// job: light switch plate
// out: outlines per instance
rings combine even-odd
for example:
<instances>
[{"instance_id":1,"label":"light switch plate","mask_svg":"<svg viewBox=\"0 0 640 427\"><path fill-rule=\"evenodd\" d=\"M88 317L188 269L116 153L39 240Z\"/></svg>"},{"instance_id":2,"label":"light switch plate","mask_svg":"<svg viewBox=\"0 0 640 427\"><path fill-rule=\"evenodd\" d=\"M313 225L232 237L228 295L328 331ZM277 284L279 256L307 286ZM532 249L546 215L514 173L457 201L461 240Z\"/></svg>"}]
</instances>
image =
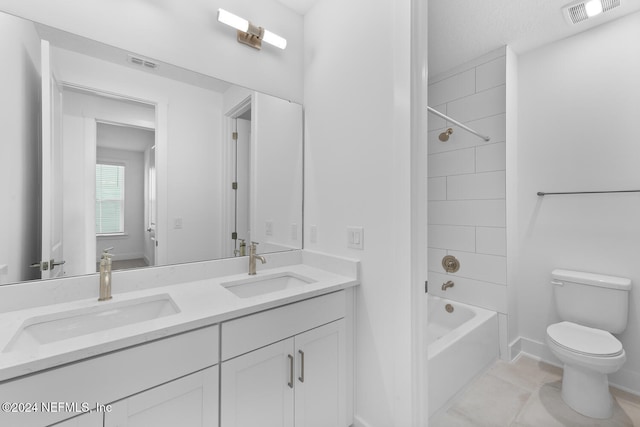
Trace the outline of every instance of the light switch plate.
<instances>
[{"instance_id":1,"label":"light switch plate","mask_svg":"<svg viewBox=\"0 0 640 427\"><path fill-rule=\"evenodd\" d=\"M310 230L310 243L317 243L317 226L315 225L311 225Z\"/></svg>"},{"instance_id":2,"label":"light switch plate","mask_svg":"<svg viewBox=\"0 0 640 427\"><path fill-rule=\"evenodd\" d=\"M359 226L347 226L347 248L360 249L360 250L364 249L364 231L363 227Z\"/></svg>"},{"instance_id":3,"label":"light switch plate","mask_svg":"<svg viewBox=\"0 0 640 427\"><path fill-rule=\"evenodd\" d=\"M266 221L265 224L265 235L268 236L272 236L273 234L273 221Z\"/></svg>"},{"instance_id":4,"label":"light switch plate","mask_svg":"<svg viewBox=\"0 0 640 427\"><path fill-rule=\"evenodd\" d=\"M183 219L180 217L174 219L174 229L182 229L183 227Z\"/></svg>"},{"instance_id":5,"label":"light switch plate","mask_svg":"<svg viewBox=\"0 0 640 427\"><path fill-rule=\"evenodd\" d=\"M298 229L297 224L293 223L295 224L291 224L291 240L295 241L296 240L297 240Z\"/></svg>"}]
</instances>

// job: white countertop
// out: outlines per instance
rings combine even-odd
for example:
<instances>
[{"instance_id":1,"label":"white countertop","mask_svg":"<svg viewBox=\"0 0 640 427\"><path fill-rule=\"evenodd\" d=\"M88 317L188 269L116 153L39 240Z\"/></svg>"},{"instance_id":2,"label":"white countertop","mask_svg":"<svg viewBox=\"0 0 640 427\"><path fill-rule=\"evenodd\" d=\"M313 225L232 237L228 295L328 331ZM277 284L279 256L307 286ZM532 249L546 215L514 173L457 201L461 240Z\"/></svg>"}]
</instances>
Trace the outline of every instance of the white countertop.
<instances>
[{"instance_id":1,"label":"white countertop","mask_svg":"<svg viewBox=\"0 0 640 427\"><path fill-rule=\"evenodd\" d=\"M334 272L306 264L295 264L268 269L261 269L254 277L244 273L120 293L113 293L113 300L100 302L93 298L53 304L0 313L0 381L6 380L94 356L191 330L216 324L234 318L355 286L359 284L357 274L341 275L345 271ZM161 294L169 295L180 311L175 314L62 340L25 349L10 351L4 350L29 318L91 307L106 307L111 304L115 304ZM253 277L257 279L268 275L287 272L315 280L302 286L247 298L240 298L224 287L222 283ZM114 279L114 288L118 283ZM323 260L326 266L326 256Z\"/></svg>"}]
</instances>

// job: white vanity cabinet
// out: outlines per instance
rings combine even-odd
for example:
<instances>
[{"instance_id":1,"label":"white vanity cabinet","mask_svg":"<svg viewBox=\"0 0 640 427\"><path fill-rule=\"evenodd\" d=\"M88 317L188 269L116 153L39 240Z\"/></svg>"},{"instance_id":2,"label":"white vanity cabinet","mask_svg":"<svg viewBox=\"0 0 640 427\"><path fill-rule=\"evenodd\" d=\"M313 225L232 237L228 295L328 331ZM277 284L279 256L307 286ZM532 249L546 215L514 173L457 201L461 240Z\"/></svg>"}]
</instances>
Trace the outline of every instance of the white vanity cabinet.
<instances>
[{"instance_id":1,"label":"white vanity cabinet","mask_svg":"<svg viewBox=\"0 0 640 427\"><path fill-rule=\"evenodd\" d=\"M55 425L55 427L104 427L104 418L103 413L99 413L95 411L93 411L68 420L67 420Z\"/></svg>"},{"instance_id":2,"label":"white vanity cabinet","mask_svg":"<svg viewBox=\"0 0 640 427\"><path fill-rule=\"evenodd\" d=\"M345 289L302 300L282 298L279 306L259 300L234 314L227 314L226 321L169 336L161 329L149 332L144 336L131 336L124 341L93 344L91 337L84 337L85 346L76 341L76 350L71 350L51 368L34 366L32 375L24 370L19 377L0 382L0 402L25 402L39 405L37 412L0 412L0 426L25 427L174 427L347 427L353 419L353 382L349 375L353 370L351 323L353 293ZM41 405L49 405L48 411Z\"/></svg>"},{"instance_id":3,"label":"white vanity cabinet","mask_svg":"<svg viewBox=\"0 0 640 427\"><path fill-rule=\"evenodd\" d=\"M351 424L345 421L346 413L346 369L345 320L341 319L299 335L295 337L296 370L295 393L295 427L314 427L337 426L342 427Z\"/></svg>"},{"instance_id":4,"label":"white vanity cabinet","mask_svg":"<svg viewBox=\"0 0 640 427\"><path fill-rule=\"evenodd\" d=\"M215 366L153 388L135 395L105 406L108 410L101 412L93 411L59 423L55 427L145 427L149 426L160 427L164 426L171 427L175 426L186 427L213 427L218 426L218 366Z\"/></svg>"},{"instance_id":5,"label":"white vanity cabinet","mask_svg":"<svg viewBox=\"0 0 640 427\"><path fill-rule=\"evenodd\" d=\"M112 404L110 412L106 412L104 418L104 427L145 427L149 426L213 427L218 425L218 367L215 366L170 382Z\"/></svg>"},{"instance_id":6,"label":"white vanity cabinet","mask_svg":"<svg viewBox=\"0 0 640 427\"><path fill-rule=\"evenodd\" d=\"M347 400L345 312L346 303L345 292L341 291L237 319L222 324L221 405L221 427L343 427L349 425L346 414Z\"/></svg>"},{"instance_id":7,"label":"white vanity cabinet","mask_svg":"<svg viewBox=\"0 0 640 427\"><path fill-rule=\"evenodd\" d=\"M62 425L66 427L96 427L104 425L110 427L126 427L152 425L160 427L167 426L218 426L218 385L219 325L214 325L91 358L88 350L87 359L31 375L0 383L0 402L35 402L41 410L30 413L14 413L0 412L0 426L44 427L66 420ZM192 422L173 423L168 413L173 412L182 419L194 420L200 419L202 423ZM67 407L62 410L54 405L54 410L42 410L41 404L47 404L53 402L60 402ZM94 411L97 404L102 410L82 414L86 407ZM146 420L162 420L148 425Z\"/></svg>"}]
</instances>

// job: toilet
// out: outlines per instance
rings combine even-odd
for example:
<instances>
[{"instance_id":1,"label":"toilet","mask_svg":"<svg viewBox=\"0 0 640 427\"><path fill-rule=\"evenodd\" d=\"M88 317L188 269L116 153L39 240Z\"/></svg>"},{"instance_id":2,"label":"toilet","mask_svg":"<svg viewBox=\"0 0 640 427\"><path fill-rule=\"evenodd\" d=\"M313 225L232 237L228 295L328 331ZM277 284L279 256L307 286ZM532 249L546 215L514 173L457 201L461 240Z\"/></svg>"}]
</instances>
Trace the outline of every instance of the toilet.
<instances>
[{"instance_id":1,"label":"toilet","mask_svg":"<svg viewBox=\"0 0 640 427\"><path fill-rule=\"evenodd\" d=\"M631 288L630 279L590 273L556 269L552 273L551 283L554 289L555 307L561 321L547 327L546 342L553 354L563 362L562 397L565 403L577 412L589 417L603 419L610 418L613 413L613 399L608 388L608 374L618 371L626 360L625 352L620 341L611 334L623 332L627 325L629 292Z\"/></svg>"}]
</instances>

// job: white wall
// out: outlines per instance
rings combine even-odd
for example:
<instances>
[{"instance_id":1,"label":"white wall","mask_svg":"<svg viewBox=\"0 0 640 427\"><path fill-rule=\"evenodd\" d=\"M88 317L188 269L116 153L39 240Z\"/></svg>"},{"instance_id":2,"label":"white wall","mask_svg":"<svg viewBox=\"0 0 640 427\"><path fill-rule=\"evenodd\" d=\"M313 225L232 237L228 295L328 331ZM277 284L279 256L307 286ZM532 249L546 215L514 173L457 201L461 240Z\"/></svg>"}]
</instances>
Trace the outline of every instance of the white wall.
<instances>
[{"instance_id":1,"label":"white wall","mask_svg":"<svg viewBox=\"0 0 640 427\"><path fill-rule=\"evenodd\" d=\"M3 61L0 69L0 119L2 134L0 145L0 182L4 183L0 213L0 284L39 278L39 270L29 268L29 264L39 261L39 198L40 176L38 172L38 155L40 144L40 137L37 118L40 114L40 42L33 25L13 17L0 14L0 57Z\"/></svg>"},{"instance_id":2,"label":"white wall","mask_svg":"<svg viewBox=\"0 0 640 427\"><path fill-rule=\"evenodd\" d=\"M523 351L548 357L544 344L546 325L557 321L553 304L550 273L555 267L629 277L633 282L628 329L619 337L627 353L627 362L619 372L610 376L612 382L640 393L640 223L640 196L633 194L536 196L536 192L586 191L639 189L640 123L638 114L640 107L640 13L629 16L525 54L519 57L519 128L518 132L519 218L520 257L518 276L519 325Z\"/></svg>"},{"instance_id":3,"label":"white wall","mask_svg":"<svg viewBox=\"0 0 640 427\"><path fill-rule=\"evenodd\" d=\"M387 427L412 425L412 393L417 376L412 372L411 321L411 246L410 66L411 2L407 0L355 1L324 0L317 3L305 17L305 248L361 259L362 279L356 295L356 426ZM347 226L364 226L364 250L347 249ZM317 243L310 240L310 226L317 226Z\"/></svg>"},{"instance_id":4,"label":"white wall","mask_svg":"<svg viewBox=\"0 0 640 427\"><path fill-rule=\"evenodd\" d=\"M218 93L96 59L61 49L56 49L55 57L61 80L87 87L99 88L108 92L126 95L143 100L163 100L168 105L167 136L167 170L162 170L161 164L157 164L159 180L167 180L166 196L159 193L158 205L166 205L167 236L160 237L159 243L167 250L167 263L174 263L219 258L221 219L220 207L221 175L220 169L221 149L219 142L222 134L222 96ZM182 228L174 228L176 219L182 219Z\"/></svg>"},{"instance_id":5,"label":"white wall","mask_svg":"<svg viewBox=\"0 0 640 427\"><path fill-rule=\"evenodd\" d=\"M243 86L296 101L302 102L303 85L302 78L303 21L302 17L275 0L190 0L188 7L182 0L109 2L98 0L68 0L62 3L40 0L25 2L21 0L2 0L0 6L1 10L161 61L170 63ZM217 22L217 8L223 8L241 16L286 38L289 43L284 51L267 45L260 51L238 43L236 39L236 30Z\"/></svg>"},{"instance_id":6,"label":"white wall","mask_svg":"<svg viewBox=\"0 0 640 427\"><path fill-rule=\"evenodd\" d=\"M502 48L453 70L430 79L429 90L429 105L490 138L488 142L433 114L429 114L428 154L429 198L428 220L429 226L429 292L435 295L487 308L500 313L502 335L501 349L506 350L506 317L508 310L506 215L506 50ZM460 269L455 273L447 273L442 266L442 257L453 254L460 262ZM449 128L454 129L447 142L440 141L438 136ZM441 285L451 279L455 286L442 292Z\"/></svg>"}]
</instances>

